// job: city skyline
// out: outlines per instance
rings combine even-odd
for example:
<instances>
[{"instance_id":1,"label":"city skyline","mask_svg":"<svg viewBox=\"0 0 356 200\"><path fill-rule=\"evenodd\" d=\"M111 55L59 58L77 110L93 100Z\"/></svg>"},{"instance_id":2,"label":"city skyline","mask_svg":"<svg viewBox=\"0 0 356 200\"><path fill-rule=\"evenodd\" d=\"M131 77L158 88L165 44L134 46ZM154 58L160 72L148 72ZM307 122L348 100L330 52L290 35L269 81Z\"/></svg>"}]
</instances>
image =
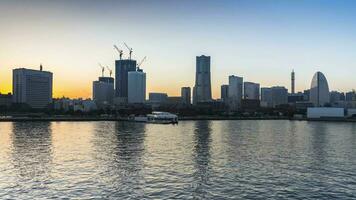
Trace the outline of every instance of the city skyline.
<instances>
[{"instance_id":1,"label":"city skyline","mask_svg":"<svg viewBox=\"0 0 356 200\"><path fill-rule=\"evenodd\" d=\"M355 29L352 25L355 16L352 12L353 1L332 1L294 2L272 1L274 4L263 1L225 1L221 3L215 1L193 2L185 1L175 2L153 1L149 3L145 2L113 1L74 2L66 1L57 2L37 1L2 1L0 9L0 25L4 28L0 35L0 93L12 92L12 69L21 67L37 69L42 62L44 70L54 72L54 97L68 96L72 98L79 97L87 98L92 96L92 81L97 79L102 72L96 63L100 62L114 69L114 62L120 57L111 46L115 43L124 49L123 42L127 42L134 49L133 58L139 61L145 56L149 59L141 66L147 73L147 92L164 92L177 97L184 85L193 88L195 80L195 56L200 55L211 56L211 75L212 95L215 99L220 97L220 85L228 83L228 75L235 75L243 77L245 81L260 83L261 87L279 85L287 87L290 93L290 72L294 69L296 73L296 92L310 88L310 81L315 71L322 71L328 79L330 89L344 92L352 90L356 84L352 75L356 72L356 63L352 54L356 49ZM182 10L186 15L177 17Z\"/></svg>"}]
</instances>

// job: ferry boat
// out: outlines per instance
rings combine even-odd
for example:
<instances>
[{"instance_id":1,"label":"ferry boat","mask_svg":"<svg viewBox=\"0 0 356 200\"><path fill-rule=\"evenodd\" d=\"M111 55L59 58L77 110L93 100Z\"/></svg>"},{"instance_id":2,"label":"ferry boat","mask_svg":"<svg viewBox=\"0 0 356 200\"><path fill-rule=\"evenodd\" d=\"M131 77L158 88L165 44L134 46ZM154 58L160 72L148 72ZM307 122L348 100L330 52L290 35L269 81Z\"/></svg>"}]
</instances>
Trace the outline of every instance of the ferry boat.
<instances>
[{"instance_id":1,"label":"ferry boat","mask_svg":"<svg viewBox=\"0 0 356 200\"><path fill-rule=\"evenodd\" d=\"M160 124L177 124L178 122L178 116L174 114L167 112L153 112L150 114L148 114L144 117L134 117L134 121L137 122L153 123Z\"/></svg>"}]
</instances>

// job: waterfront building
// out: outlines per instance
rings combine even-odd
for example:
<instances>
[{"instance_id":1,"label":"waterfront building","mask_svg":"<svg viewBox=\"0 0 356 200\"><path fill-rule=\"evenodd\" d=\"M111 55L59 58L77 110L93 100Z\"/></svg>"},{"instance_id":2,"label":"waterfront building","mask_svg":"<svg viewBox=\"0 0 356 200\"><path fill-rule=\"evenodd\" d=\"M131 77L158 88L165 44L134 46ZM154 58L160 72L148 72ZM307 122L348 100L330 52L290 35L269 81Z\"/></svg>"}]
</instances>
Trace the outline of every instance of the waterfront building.
<instances>
[{"instance_id":1,"label":"waterfront building","mask_svg":"<svg viewBox=\"0 0 356 200\"><path fill-rule=\"evenodd\" d=\"M210 56L207 56L203 55L201 56L197 56L196 59L196 70L195 85L193 89L193 104L195 104L198 102L202 102L211 101L212 97L211 92L211 84L210 63Z\"/></svg>"},{"instance_id":2,"label":"waterfront building","mask_svg":"<svg viewBox=\"0 0 356 200\"><path fill-rule=\"evenodd\" d=\"M115 89L116 97L119 97L123 101L127 101L128 95L128 72L132 71L136 71L136 60L126 59L122 59L124 60L116 60L115 63Z\"/></svg>"},{"instance_id":3,"label":"waterfront building","mask_svg":"<svg viewBox=\"0 0 356 200\"><path fill-rule=\"evenodd\" d=\"M288 91L285 87L279 86L273 86L275 87L271 87L272 99L272 107L275 107L279 105L287 104L288 102Z\"/></svg>"},{"instance_id":4,"label":"waterfront building","mask_svg":"<svg viewBox=\"0 0 356 200\"><path fill-rule=\"evenodd\" d=\"M294 103L298 102L304 101L304 94L301 92L297 92L299 93L289 94L288 97L288 103L296 104Z\"/></svg>"},{"instance_id":5,"label":"waterfront building","mask_svg":"<svg viewBox=\"0 0 356 200\"><path fill-rule=\"evenodd\" d=\"M10 107L12 103L12 95L11 93L5 94L1 94L0 92L0 107Z\"/></svg>"},{"instance_id":6,"label":"waterfront building","mask_svg":"<svg viewBox=\"0 0 356 200\"><path fill-rule=\"evenodd\" d=\"M231 75L232 76L229 76L228 96L229 100L229 109L233 111L237 111L240 107L241 109L241 104L243 89L243 78L238 76Z\"/></svg>"},{"instance_id":7,"label":"waterfront building","mask_svg":"<svg viewBox=\"0 0 356 200\"><path fill-rule=\"evenodd\" d=\"M340 101L344 101L345 100L345 96L343 92L333 91L331 91L330 94L330 103L332 104L336 103Z\"/></svg>"},{"instance_id":8,"label":"waterfront building","mask_svg":"<svg viewBox=\"0 0 356 200\"><path fill-rule=\"evenodd\" d=\"M313 77L311 84L310 93L310 102L311 102L317 107L322 107L326 104L330 103L330 97L328 83L326 78L323 73L319 72L316 72Z\"/></svg>"},{"instance_id":9,"label":"waterfront building","mask_svg":"<svg viewBox=\"0 0 356 200\"><path fill-rule=\"evenodd\" d=\"M132 104L133 103L145 103L146 97L146 73L140 69L137 71L132 71L128 72L128 103Z\"/></svg>"},{"instance_id":10,"label":"waterfront building","mask_svg":"<svg viewBox=\"0 0 356 200\"><path fill-rule=\"evenodd\" d=\"M221 85L221 100L225 103L229 102L228 101L228 85Z\"/></svg>"},{"instance_id":11,"label":"waterfront building","mask_svg":"<svg viewBox=\"0 0 356 200\"><path fill-rule=\"evenodd\" d=\"M251 82L244 82L244 99L259 100L260 96L260 84Z\"/></svg>"},{"instance_id":12,"label":"waterfront building","mask_svg":"<svg viewBox=\"0 0 356 200\"><path fill-rule=\"evenodd\" d=\"M349 91L351 92L347 92L345 96L346 101L356 101L356 95L355 91Z\"/></svg>"},{"instance_id":13,"label":"waterfront building","mask_svg":"<svg viewBox=\"0 0 356 200\"><path fill-rule=\"evenodd\" d=\"M291 94L295 94L295 74L294 70L292 70L291 75Z\"/></svg>"},{"instance_id":14,"label":"waterfront building","mask_svg":"<svg viewBox=\"0 0 356 200\"><path fill-rule=\"evenodd\" d=\"M181 90L181 98L182 104L186 105L190 105L191 103L191 88L189 87L182 87Z\"/></svg>"},{"instance_id":15,"label":"waterfront building","mask_svg":"<svg viewBox=\"0 0 356 200\"><path fill-rule=\"evenodd\" d=\"M271 88L266 87L262 87L261 90L261 107L272 107L272 92Z\"/></svg>"},{"instance_id":16,"label":"waterfront building","mask_svg":"<svg viewBox=\"0 0 356 200\"><path fill-rule=\"evenodd\" d=\"M115 93L114 88L114 78L110 77L98 77L100 78L96 81L93 81L93 99L97 106L97 107L101 108L106 107L113 104L114 94Z\"/></svg>"},{"instance_id":17,"label":"waterfront building","mask_svg":"<svg viewBox=\"0 0 356 200\"><path fill-rule=\"evenodd\" d=\"M13 69L13 102L15 103L28 104L31 108L40 109L46 108L52 101L53 74L50 72L42 70L42 64L39 70L27 69L23 68Z\"/></svg>"},{"instance_id":18,"label":"waterfront building","mask_svg":"<svg viewBox=\"0 0 356 200\"><path fill-rule=\"evenodd\" d=\"M160 93L152 92L150 93L149 94L149 102L152 103L166 103L168 99L168 95L165 93Z\"/></svg>"},{"instance_id":19,"label":"waterfront building","mask_svg":"<svg viewBox=\"0 0 356 200\"><path fill-rule=\"evenodd\" d=\"M261 88L261 107L274 107L288 103L288 90L284 87L279 86L275 86L270 88L266 87Z\"/></svg>"}]
</instances>

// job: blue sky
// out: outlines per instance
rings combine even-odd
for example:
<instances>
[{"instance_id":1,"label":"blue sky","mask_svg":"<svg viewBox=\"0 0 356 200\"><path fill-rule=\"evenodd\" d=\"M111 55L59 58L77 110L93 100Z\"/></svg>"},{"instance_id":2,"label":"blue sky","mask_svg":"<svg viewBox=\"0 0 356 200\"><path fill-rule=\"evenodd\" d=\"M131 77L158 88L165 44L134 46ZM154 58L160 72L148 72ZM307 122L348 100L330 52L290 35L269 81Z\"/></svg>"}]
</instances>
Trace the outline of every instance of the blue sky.
<instances>
[{"instance_id":1,"label":"blue sky","mask_svg":"<svg viewBox=\"0 0 356 200\"><path fill-rule=\"evenodd\" d=\"M203 54L212 56L212 76L214 97L219 97L221 84L227 83L228 75L243 76L245 81L257 82L264 86L282 85L290 88L290 73L293 68L296 73L296 85L298 91L308 88L313 74L318 70L323 72L329 81L329 87L334 90L348 91L356 87L356 63L355 59L356 47L356 13L356 1L299 0L281 1L273 0L249 1L151 1L147 0L137 1L86 1L82 0L72 1L31 1L1 0L0 5L0 92L11 92L11 70L16 67L37 68L41 62L47 70L54 72L54 96L90 97L92 83L100 74L99 62L114 68L114 61L118 56L111 46L115 43L125 50L122 42L129 44L134 50L133 56L139 60L147 55L147 61L141 66L147 73L147 91L167 92L171 95L179 95L181 86L194 86L195 56Z\"/></svg>"}]
</instances>

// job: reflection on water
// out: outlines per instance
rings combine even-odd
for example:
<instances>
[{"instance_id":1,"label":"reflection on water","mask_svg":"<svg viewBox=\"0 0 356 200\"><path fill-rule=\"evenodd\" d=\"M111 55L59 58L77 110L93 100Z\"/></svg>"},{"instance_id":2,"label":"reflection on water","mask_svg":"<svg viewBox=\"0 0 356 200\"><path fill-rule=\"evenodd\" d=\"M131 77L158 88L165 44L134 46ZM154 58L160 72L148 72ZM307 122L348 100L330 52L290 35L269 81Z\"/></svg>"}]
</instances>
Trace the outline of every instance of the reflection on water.
<instances>
[{"instance_id":1,"label":"reflection on water","mask_svg":"<svg viewBox=\"0 0 356 200\"><path fill-rule=\"evenodd\" d=\"M57 122L19 123L0 123L0 143L2 150L0 154L0 199L84 198L109 199L229 199L302 199L309 198L326 199L341 198L345 199L356 198L356 137L355 124L350 123L299 122L287 121L185 121L176 126L119 122Z\"/></svg>"}]
</instances>

